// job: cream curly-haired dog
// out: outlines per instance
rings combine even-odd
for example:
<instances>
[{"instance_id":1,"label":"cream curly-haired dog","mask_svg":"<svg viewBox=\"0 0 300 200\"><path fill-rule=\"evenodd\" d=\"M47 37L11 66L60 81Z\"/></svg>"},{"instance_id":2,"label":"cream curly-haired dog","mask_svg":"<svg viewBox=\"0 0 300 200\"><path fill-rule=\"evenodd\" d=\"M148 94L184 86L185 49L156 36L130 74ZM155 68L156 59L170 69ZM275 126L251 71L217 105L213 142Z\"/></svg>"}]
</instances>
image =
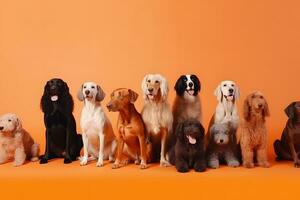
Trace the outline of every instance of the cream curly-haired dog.
<instances>
[{"instance_id":1,"label":"cream curly-haired dog","mask_svg":"<svg viewBox=\"0 0 300 200\"><path fill-rule=\"evenodd\" d=\"M160 165L166 167L170 165L166 157L166 144L168 135L172 130L173 116L169 105L167 101L168 93L169 90L167 80L162 75L158 74L149 74L144 77L141 85L145 102L142 112L142 117L146 126L147 132L150 137L150 141L152 142L153 148L152 161L156 161L160 155Z\"/></svg>"},{"instance_id":2,"label":"cream curly-haired dog","mask_svg":"<svg viewBox=\"0 0 300 200\"><path fill-rule=\"evenodd\" d=\"M13 166L19 166L25 163L25 160L38 161L39 153L39 146L32 138L26 130L22 128L22 124L18 117L14 114L8 114L4 115L0 117L0 164L5 163L14 159Z\"/></svg>"},{"instance_id":3,"label":"cream curly-haired dog","mask_svg":"<svg viewBox=\"0 0 300 200\"><path fill-rule=\"evenodd\" d=\"M270 167L267 156L267 131L265 121L265 117L269 116L269 110L267 102L265 98L261 92L255 91L247 96L244 102L243 116L243 120L240 126L239 130L241 138L240 137L240 142L242 153L243 163L244 167L249 168L254 167L254 163L262 167Z\"/></svg>"}]
</instances>

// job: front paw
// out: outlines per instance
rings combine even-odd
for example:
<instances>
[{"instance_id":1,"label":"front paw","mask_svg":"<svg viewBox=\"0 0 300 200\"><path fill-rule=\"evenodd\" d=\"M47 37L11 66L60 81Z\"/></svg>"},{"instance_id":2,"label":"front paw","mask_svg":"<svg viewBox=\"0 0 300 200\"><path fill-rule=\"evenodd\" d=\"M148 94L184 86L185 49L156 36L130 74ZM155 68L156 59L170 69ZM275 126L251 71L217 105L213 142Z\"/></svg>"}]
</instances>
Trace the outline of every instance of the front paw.
<instances>
[{"instance_id":1,"label":"front paw","mask_svg":"<svg viewBox=\"0 0 300 200\"><path fill-rule=\"evenodd\" d=\"M260 166L264 168L269 168L270 166L271 165L267 162L262 162L264 163L259 163L259 167Z\"/></svg>"},{"instance_id":2,"label":"front paw","mask_svg":"<svg viewBox=\"0 0 300 200\"><path fill-rule=\"evenodd\" d=\"M215 169L219 168L219 161L217 159L213 159L208 161L208 166L211 168Z\"/></svg>"},{"instance_id":3,"label":"front paw","mask_svg":"<svg viewBox=\"0 0 300 200\"><path fill-rule=\"evenodd\" d=\"M172 165L167 161L168 160L163 159L160 161L160 166L163 167L168 167Z\"/></svg>"},{"instance_id":4,"label":"front paw","mask_svg":"<svg viewBox=\"0 0 300 200\"><path fill-rule=\"evenodd\" d=\"M295 169L296 168L300 168L300 161L296 161L294 164Z\"/></svg>"},{"instance_id":5,"label":"front paw","mask_svg":"<svg viewBox=\"0 0 300 200\"><path fill-rule=\"evenodd\" d=\"M140 169L146 169L147 167L148 166L144 163L141 163L140 165Z\"/></svg>"},{"instance_id":6,"label":"front paw","mask_svg":"<svg viewBox=\"0 0 300 200\"><path fill-rule=\"evenodd\" d=\"M64 164L68 164L72 163L72 160L69 158L65 158L64 160Z\"/></svg>"},{"instance_id":7,"label":"front paw","mask_svg":"<svg viewBox=\"0 0 300 200\"><path fill-rule=\"evenodd\" d=\"M227 162L229 163L227 165L230 167L235 167L233 168L238 167L240 166L240 165L239 161L235 160L231 160Z\"/></svg>"},{"instance_id":8,"label":"front paw","mask_svg":"<svg viewBox=\"0 0 300 200\"><path fill-rule=\"evenodd\" d=\"M80 163L81 166L87 165L88 159L87 157L81 157L80 160L81 160Z\"/></svg>"},{"instance_id":9,"label":"front paw","mask_svg":"<svg viewBox=\"0 0 300 200\"><path fill-rule=\"evenodd\" d=\"M254 163L250 162L244 162L243 165L245 168L254 168Z\"/></svg>"},{"instance_id":10,"label":"front paw","mask_svg":"<svg viewBox=\"0 0 300 200\"><path fill-rule=\"evenodd\" d=\"M104 164L103 160L98 160L97 164L95 165L98 167L103 167L104 165Z\"/></svg>"},{"instance_id":11,"label":"front paw","mask_svg":"<svg viewBox=\"0 0 300 200\"><path fill-rule=\"evenodd\" d=\"M23 165L24 162L22 162L14 161L13 165L14 167L18 167L22 165Z\"/></svg>"},{"instance_id":12,"label":"front paw","mask_svg":"<svg viewBox=\"0 0 300 200\"><path fill-rule=\"evenodd\" d=\"M206 171L206 165L204 164L198 164L200 165L196 165L194 168L196 172L202 172Z\"/></svg>"},{"instance_id":13,"label":"front paw","mask_svg":"<svg viewBox=\"0 0 300 200\"><path fill-rule=\"evenodd\" d=\"M41 158L39 163L41 164L45 164L48 163L48 159L47 159L44 157Z\"/></svg>"},{"instance_id":14,"label":"front paw","mask_svg":"<svg viewBox=\"0 0 300 200\"><path fill-rule=\"evenodd\" d=\"M118 163L114 163L112 166L112 169L117 169L121 167L122 166Z\"/></svg>"}]
</instances>

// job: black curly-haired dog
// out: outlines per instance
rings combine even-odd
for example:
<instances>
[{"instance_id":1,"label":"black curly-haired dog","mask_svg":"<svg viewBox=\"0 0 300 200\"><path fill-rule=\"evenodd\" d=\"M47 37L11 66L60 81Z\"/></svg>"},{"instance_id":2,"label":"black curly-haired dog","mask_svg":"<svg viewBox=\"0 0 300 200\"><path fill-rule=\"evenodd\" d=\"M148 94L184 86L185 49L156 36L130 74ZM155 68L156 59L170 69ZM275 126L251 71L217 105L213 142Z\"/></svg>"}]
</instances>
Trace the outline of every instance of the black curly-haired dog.
<instances>
[{"instance_id":1,"label":"black curly-haired dog","mask_svg":"<svg viewBox=\"0 0 300 200\"><path fill-rule=\"evenodd\" d=\"M192 168L198 172L202 172L206 170L205 150L204 137L205 131L203 127L199 121L195 120L188 120L178 124L175 132L177 139L176 144L170 149L169 154L169 160L172 165L175 165L178 172L188 172Z\"/></svg>"},{"instance_id":2,"label":"black curly-haired dog","mask_svg":"<svg viewBox=\"0 0 300 200\"><path fill-rule=\"evenodd\" d=\"M240 164L239 160L241 156L240 155L240 150L239 146L236 142L235 130L232 127L230 122L227 123L213 124L209 130L208 134L206 135L207 139L207 144L206 153L207 157L208 165L211 168L219 168L220 164L226 163L228 166L233 167L238 167Z\"/></svg>"},{"instance_id":3,"label":"black curly-haired dog","mask_svg":"<svg viewBox=\"0 0 300 200\"><path fill-rule=\"evenodd\" d=\"M46 84L44 88L44 93L41 100L41 108L44 114L44 122L46 129L46 143L45 154L40 157L40 164L47 163L49 159L58 158L64 158L64 164L70 163L76 159L80 155L80 151L83 145L81 135L77 134L76 129L76 124L75 119L72 113L74 105L73 98L69 92L69 88L67 84L63 80L59 79L50 79Z\"/></svg>"}]
</instances>

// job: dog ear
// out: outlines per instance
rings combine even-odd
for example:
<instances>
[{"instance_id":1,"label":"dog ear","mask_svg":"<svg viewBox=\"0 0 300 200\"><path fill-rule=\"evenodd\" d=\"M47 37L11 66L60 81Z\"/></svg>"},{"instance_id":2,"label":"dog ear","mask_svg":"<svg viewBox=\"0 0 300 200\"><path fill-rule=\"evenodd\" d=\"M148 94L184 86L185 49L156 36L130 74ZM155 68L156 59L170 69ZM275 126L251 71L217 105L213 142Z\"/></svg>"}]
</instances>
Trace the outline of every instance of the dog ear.
<instances>
[{"instance_id":1,"label":"dog ear","mask_svg":"<svg viewBox=\"0 0 300 200\"><path fill-rule=\"evenodd\" d=\"M215 88L214 94L217 98L218 101L221 102L223 101L223 94L221 88L221 84L219 84L216 89Z\"/></svg>"},{"instance_id":2,"label":"dog ear","mask_svg":"<svg viewBox=\"0 0 300 200\"><path fill-rule=\"evenodd\" d=\"M263 116L265 117L269 117L270 115L269 107L267 102L265 99L265 105L263 111Z\"/></svg>"},{"instance_id":3,"label":"dog ear","mask_svg":"<svg viewBox=\"0 0 300 200\"><path fill-rule=\"evenodd\" d=\"M288 117L288 118L293 119L295 116L295 112L294 114L295 110L295 103L297 102L293 102L287 106L284 111L285 111L285 112Z\"/></svg>"},{"instance_id":4,"label":"dog ear","mask_svg":"<svg viewBox=\"0 0 300 200\"><path fill-rule=\"evenodd\" d=\"M234 96L235 100L238 100L240 96L240 91L239 87L235 84L235 95Z\"/></svg>"},{"instance_id":5,"label":"dog ear","mask_svg":"<svg viewBox=\"0 0 300 200\"><path fill-rule=\"evenodd\" d=\"M138 94L132 90L130 89L127 91L129 92L130 102L133 103L137 100L138 96Z\"/></svg>"},{"instance_id":6,"label":"dog ear","mask_svg":"<svg viewBox=\"0 0 300 200\"><path fill-rule=\"evenodd\" d=\"M250 97L249 96L244 100L243 109L243 113L244 119L248 121L250 117L250 110L249 99Z\"/></svg>"},{"instance_id":7,"label":"dog ear","mask_svg":"<svg viewBox=\"0 0 300 200\"><path fill-rule=\"evenodd\" d=\"M146 96L147 90L147 85L148 75L149 74L145 75L143 79L141 84L141 88L143 92L143 96L146 101L147 99L147 94Z\"/></svg>"},{"instance_id":8,"label":"dog ear","mask_svg":"<svg viewBox=\"0 0 300 200\"><path fill-rule=\"evenodd\" d=\"M16 122L15 120L16 125L15 123L16 129L16 131L21 131L22 129L22 123L20 119L16 116L15 117Z\"/></svg>"},{"instance_id":9,"label":"dog ear","mask_svg":"<svg viewBox=\"0 0 300 200\"><path fill-rule=\"evenodd\" d=\"M159 74L156 75L160 78L160 87L161 95L163 100L166 100L168 95L169 90L168 83L166 79L166 78Z\"/></svg>"},{"instance_id":10,"label":"dog ear","mask_svg":"<svg viewBox=\"0 0 300 200\"><path fill-rule=\"evenodd\" d=\"M77 97L79 101L83 101L84 100L83 89L82 91L83 87L83 86L82 84L77 94Z\"/></svg>"},{"instance_id":11,"label":"dog ear","mask_svg":"<svg viewBox=\"0 0 300 200\"><path fill-rule=\"evenodd\" d=\"M194 83L195 94L193 95L197 95L201 90L201 83L199 79L196 75L192 74L191 77L191 79Z\"/></svg>"},{"instance_id":12,"label":"dog ear","mask_svg":"<svg viewBox=\"0 0 300 200\"><path fill-rule=\"evenodd\" d=\"M183 140L183 136L184 132L183 134L184 123L183 122L179 123L176 127L175 132L176 137L182 140Z\"/></svg>"},{"instance_id":13,"label":"dog ear","mask_svg":"<svg viewBox=\"0 0 300 200\"><path fill-rule=\"evenodd\" d=\"M201 123L199 122L197 122L197 124L199 131L199 138L202 139L205 137L205 129Z\"/></svg>"},{"instance_id":14,"label":"dog ear","mask_svg":"<svg viewBox=\"0 0 300 200\"><path fill-rule=\"evenodd\" d=\"M175 85L174 88L177 94L177 95L182 96L184 93L186 89L186 84L184 80L185 76L186 75L181 75L179 79L177 80Z\"/></svg>"},{"instance_id":15,"label":"dog ear","mask_svg":"<svg viewBox=\"0 0 300 200\"><path fill-rule=\"evenodd\" d=\"M100 102L104 99L106 94L105 93L102 88L98 85L97 86L97 90L96 101L100 101Z\"/></svg>"},{"instance_id":16,"label":"dog ear","mask_svg":"<svg viewBox=\"0 0 300 200\"><path fill-rule=\"evenodd\" d=\"M69 88L67 83L61 79L60 79L63 83L65 91L69 92Z\"/></svg>"}]
</instances>

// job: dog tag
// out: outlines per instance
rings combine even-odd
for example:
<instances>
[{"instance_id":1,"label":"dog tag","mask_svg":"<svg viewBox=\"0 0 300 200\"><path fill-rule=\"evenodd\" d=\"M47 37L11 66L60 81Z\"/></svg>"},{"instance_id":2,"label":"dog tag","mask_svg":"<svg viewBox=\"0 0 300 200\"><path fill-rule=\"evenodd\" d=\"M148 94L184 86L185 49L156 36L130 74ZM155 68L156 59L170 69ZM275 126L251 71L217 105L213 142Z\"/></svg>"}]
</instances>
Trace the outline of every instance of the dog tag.
<instances>
[{"instance_id":1,"label":"dog tag","mask_svg":"<svg viewBox=\"0 0 300 200\"><path fill-rule=\"evenodd\" d=\"M196 139L192 138L191 136L187 136L188 139L190 144L195 144L196 143Z\"/></svg>"},{"instance_id":2,"label":"dog tag","mask_svg":"<svg viewBox=\"0 0 300 200\"><path fill-rule=\"evenodd\" d=\"M57 101L58 100L58 96L56 95L52 96L51 97L51 101Z\"/></svg>"}]
</instances>

